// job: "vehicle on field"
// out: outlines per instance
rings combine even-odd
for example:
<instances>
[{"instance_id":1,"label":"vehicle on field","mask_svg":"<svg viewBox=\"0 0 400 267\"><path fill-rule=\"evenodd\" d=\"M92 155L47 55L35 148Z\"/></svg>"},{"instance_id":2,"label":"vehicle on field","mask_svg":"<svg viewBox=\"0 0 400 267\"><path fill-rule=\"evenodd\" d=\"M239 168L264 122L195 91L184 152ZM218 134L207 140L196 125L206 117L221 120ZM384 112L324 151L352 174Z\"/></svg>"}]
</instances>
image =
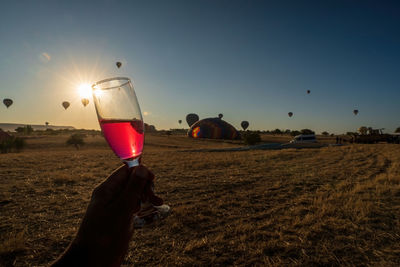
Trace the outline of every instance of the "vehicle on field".
<instances>
[{"instance_id":1,"label":"vehicle on field","mask_svg":"<svg viewBox=\"0 0 400 267\"><path fill-rule=\"evenodd\" d=\"M317 141L315 134L310 134L308 135L298 135L293 138L294 139L289 142L291 143L316 143Z\"/></svg>"}]
</instances>

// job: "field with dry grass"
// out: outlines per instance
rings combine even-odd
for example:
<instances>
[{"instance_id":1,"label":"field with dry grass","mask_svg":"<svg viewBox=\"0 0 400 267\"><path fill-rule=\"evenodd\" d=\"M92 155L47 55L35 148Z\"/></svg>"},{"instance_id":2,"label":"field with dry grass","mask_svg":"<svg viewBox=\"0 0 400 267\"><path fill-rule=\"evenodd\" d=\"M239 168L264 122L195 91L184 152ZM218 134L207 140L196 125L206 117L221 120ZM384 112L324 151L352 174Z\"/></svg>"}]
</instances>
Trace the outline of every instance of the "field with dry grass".
<instances>
[{"instance_id":1,"label":"field with dry grass","mask_svg":"<svg viewBox=\"0 0 400 267\"><path fill-rule=\"evenodd\" d=\"M143 160L156 174L156 191L174 211L165 220L136 231L124 264L140 266L169 265L257 265L276 266L291 265L295 266L314 265L363 265L400 266L400 145L350 145L308 149L260 150L233 152L194 152L194 149L238 147L239 143L187 139L183 136L166 136L148 135ZM65 146L67 135L29 138L27 149L21 153L0 154L0 266L46 266L61 253L72 239L84 213L94 187L121 164L100 136L86 138L87 145L80 150Z\"/></svg>"}]
</instances>

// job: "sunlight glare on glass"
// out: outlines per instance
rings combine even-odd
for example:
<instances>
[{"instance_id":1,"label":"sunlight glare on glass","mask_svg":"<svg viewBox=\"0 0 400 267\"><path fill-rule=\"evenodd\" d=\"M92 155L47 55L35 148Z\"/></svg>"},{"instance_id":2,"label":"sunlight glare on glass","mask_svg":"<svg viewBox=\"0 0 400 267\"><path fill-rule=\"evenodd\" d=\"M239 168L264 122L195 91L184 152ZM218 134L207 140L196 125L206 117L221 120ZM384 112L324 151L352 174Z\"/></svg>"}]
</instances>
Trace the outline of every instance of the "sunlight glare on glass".
<instances>
[{"instance_id":1,"label":"sunlight glare on glass","mask_svg":"<svg viewBox=\"0 0 400 267\"><path fill-rule=\"evenodd\" d=\"M101 89L94 87L94 90L93 91L96 97L100 97L102 94L103 93Z\"/></svg>"},{"instance_id":2,"label":"sunlight glare on glass","mask_svg":"<svg viewBox=\"0 0 400 267\"><path fill-rule=\"evenodd\" d=\"M92 94L92 90L90 85L87 83L83 83L78 86L78 91L81 98L90 98L91 94Z\"/></svg>"}]
</instances>

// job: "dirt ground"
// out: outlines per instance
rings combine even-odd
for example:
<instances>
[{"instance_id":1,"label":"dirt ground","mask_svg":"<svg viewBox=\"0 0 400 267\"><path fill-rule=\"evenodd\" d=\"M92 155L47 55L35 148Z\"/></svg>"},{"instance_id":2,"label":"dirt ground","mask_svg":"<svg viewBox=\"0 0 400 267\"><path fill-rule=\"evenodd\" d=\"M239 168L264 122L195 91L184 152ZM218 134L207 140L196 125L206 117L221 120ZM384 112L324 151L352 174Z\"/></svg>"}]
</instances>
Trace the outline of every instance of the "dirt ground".
<instances>
[{"instance_id":1,"label":"dirt ground","mask_svg":"<svg viewBox=\"0 0 400 267\"><path fill-rule=\"evenodd\" d=\"M223 265L303 266L308 265L359 265L400 266L400 145L350 145L309 149L262 150L235 152L189 152L194 149L238 147L240 143L188 139L183 136L167 136L147 135L143 161L156 175L156 191L172 208L172 214L164 220L136 231L124 264L128 266ZM79 151L65 145L66 136L34 137L28 140L28 148L20 153L0 154L0 266L44 266L55 260L73 238L88 203L93 188L122 163L111 151L100 136L86 138L87 145Z\"/></svg>"}]
</instances>

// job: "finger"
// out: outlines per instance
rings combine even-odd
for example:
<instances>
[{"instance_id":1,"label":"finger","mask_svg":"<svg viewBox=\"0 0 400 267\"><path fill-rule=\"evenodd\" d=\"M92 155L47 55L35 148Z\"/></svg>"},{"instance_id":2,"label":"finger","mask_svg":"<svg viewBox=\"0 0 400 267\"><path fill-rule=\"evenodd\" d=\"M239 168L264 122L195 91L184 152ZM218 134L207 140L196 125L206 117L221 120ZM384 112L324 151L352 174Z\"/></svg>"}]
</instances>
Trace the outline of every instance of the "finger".
<instances>
[{"instance_id":1,"label":"finger","mask_svg":"<svg viewBox=\"0 0 400 267\"><path fill-rule=\"evenodd\" d=\"M163 199L162 199L159 197L155 195L153 190L150 190L148 194L148 198L149 202L153 204L155 206L159 206L163 205Z\"/></svg>"},{"instance_id":2,"label":"finger","mask_svg":"<svg viewBox=\"0 0 400 267\"><path fill-rule=\"evenodd\" d=\"M131 213L138 211L140 207L140 201L144 191L146 185L151 177L151 175L147 168L141 165L134 168L129 178L126 188L122 191L121 200L121 205L126 207L127 211Z\"/></svg>"}]
</instances>

